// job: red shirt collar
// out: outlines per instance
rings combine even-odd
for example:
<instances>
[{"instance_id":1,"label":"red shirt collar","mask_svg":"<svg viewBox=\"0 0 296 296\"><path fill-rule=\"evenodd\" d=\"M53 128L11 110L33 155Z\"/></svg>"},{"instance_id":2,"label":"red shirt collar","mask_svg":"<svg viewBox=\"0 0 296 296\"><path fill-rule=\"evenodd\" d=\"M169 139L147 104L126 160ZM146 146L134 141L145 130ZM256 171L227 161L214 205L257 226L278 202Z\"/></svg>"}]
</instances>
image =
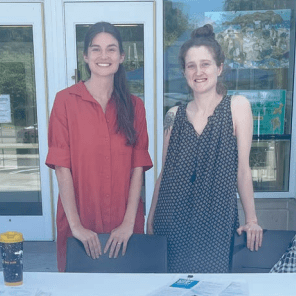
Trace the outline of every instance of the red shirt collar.
<instances>
[{"instance_id":1,"label":"red shirt collar","mask_svg":"<svg viewBox=\"0 0 296 296\"><path fill-rule=\"evenodd\" d=\"M84 81L81 81L76 84L75 84L69 88L69 93L72 94L79 96L82 100L88 101L96 103L98 103L89 92L86 87L84 83ZM108 103L109 105L111 101L114 101L114 96L113 93Z\"/></svg>"}]
</instances>

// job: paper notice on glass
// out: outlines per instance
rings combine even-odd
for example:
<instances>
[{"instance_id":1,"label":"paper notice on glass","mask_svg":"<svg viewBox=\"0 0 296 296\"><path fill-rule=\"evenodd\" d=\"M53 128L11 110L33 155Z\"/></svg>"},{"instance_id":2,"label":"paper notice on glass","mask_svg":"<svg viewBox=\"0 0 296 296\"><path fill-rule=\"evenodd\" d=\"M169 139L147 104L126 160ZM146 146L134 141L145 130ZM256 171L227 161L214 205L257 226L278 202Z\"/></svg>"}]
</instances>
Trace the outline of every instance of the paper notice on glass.
<instances>
[{"instance_id":1,"label":"paper notice on glass","mask_svg":"<svg viewBox=\"0 0 296 296\"><path fill-rule=\"evenodd\" d=\"M248 290L248 286L246 282L241 281L239 282L231 282L231 283L223 292L218 295L220 296L248 296L249 294Z\"/></svg>"},{"instance_id":2,"label":"paper notice on glass","mask_svg":"<svg viewBox=\"0 0 296 296\"><path fill-rule=\"evenodd\" d=\"M0 123L10 123L11 121L11 112L10 95L8 94L0 94Z\"/></svg>"}]
</instances>

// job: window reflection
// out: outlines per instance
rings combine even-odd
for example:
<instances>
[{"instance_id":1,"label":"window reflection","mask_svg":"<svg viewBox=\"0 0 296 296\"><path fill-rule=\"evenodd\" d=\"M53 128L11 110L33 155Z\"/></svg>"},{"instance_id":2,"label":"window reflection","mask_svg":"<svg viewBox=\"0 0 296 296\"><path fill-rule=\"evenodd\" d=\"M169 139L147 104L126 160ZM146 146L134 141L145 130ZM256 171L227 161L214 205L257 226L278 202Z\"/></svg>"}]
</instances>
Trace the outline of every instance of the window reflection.
<instances>
[{"instance_id":1,"label":"window reflection","mask_svg":"<svg viewBox=\"0 0 296 296\"><path fill-rule=\"evenodd\" d=\"M212 24L217 38L224 50L226 57L223 76L225 84L230 94L243 94L251 101L254 124L254 134L250 160L255 191L288 191L291 136L293 86L294 77L295 29L295 8L296 2L291 0L248 1L236 0L228 0L204 1L203 6L199 5L197 1L176 0L170 1L164 0L164 114L173 106L192 99L188 93L188 88L179 65L178 58L180 46L190 38L190 34L193 29L208 23Z\"/></svg>"},{"instance_id":2,"label":"window reflection","mask_svg":"<svg viewBox=\"0 0 296 296\"><path fill-rule=\"evenodd\" d=\"M1 215L42 215L39 168L38 135L35 82L34 57L33 44L33 30L32 26L0 26L0 177L0 189Z\"/></svg>"}]
</instances>

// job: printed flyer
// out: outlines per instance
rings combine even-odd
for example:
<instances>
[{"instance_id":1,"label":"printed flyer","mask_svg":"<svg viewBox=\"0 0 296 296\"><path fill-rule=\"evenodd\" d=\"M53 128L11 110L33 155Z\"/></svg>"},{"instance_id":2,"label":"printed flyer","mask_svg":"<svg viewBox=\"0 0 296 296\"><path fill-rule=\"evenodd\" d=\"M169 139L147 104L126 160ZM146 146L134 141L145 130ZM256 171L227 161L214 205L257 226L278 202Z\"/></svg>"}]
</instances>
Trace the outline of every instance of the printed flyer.
<instances>
[{"instance_id":1,"label":"printed flyer","mask_svg":"<svg viewBox=\"0 0 296 296\"><path fill-rule=\"evenodd\" d=\"M286 90L276 90L229 90L227 95L243 95L250 101L253 115L253 135L265 135L284 134L285 111L286 97Z\"/></svg>"}]
</instances>

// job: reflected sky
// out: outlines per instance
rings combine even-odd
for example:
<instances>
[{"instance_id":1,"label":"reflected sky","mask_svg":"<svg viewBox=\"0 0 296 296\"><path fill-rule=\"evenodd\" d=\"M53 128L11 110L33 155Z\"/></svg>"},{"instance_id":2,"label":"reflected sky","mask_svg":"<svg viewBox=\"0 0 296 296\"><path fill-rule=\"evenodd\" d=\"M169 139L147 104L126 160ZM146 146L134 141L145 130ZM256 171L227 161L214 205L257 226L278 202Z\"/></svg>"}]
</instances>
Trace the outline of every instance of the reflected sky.
<instances>
[{"instance_id":1,"label":"reflected sky","mask_svg":"<svg viewBox=\"0 0 296 296\"><path fill-rule=\"evenodd\" d=\"M177 1L173 0L173 7L181 9L184 14L188 16L188 19L191 24L195 26L200 26L204 25L206 20L205 17L204 12L221 11L225 10L223 9L224 1L222 0L207 0L209 1L201 0L182 0Z\"/></svg>"}]
</instances>

